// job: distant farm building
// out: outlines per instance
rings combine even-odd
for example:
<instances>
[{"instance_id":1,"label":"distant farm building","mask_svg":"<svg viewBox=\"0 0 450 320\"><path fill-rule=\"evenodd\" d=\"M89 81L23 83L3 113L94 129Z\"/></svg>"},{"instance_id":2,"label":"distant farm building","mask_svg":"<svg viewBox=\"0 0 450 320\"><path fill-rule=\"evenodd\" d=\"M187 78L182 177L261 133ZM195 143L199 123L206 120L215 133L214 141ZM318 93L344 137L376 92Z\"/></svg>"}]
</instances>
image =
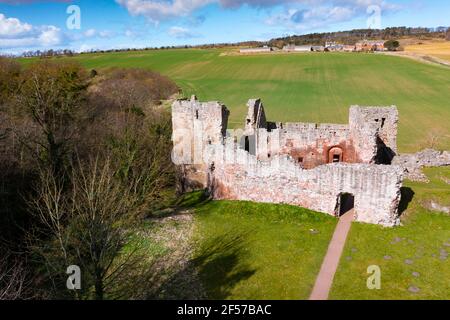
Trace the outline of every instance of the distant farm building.
<instances>
[{"instance_id":1,"label":"distant farm building","mask_svg":"<svg viewBox=\"0 0 450 320\"><path fill-rule=\"evenodd\" d=\"M332 41L327 41L325 44L325 48L337 46L340 45L336 42Z\"/></svg>"},{"instance_id":2,"label":"distant farm building","mask_svg":"<svg viewBox=\"0 0 450 320\"><path fill-rule=\"evenodd\" d=\"M312 45L311 50L317 52L321 52L325 51L325 47L323 46L313 46Z\"/></svg>"},{"instance_id":3,"label":"distant farm building","mask_svg":"<svg viewBox=\"0 0 450 320\"><path fill-rule=\"evenodd\" d=\"M344 47L343 45L339 44L333 44L331 45L327 45L324 50L329 52L342 51L343 51Z\"/></svg>"},{"instance_id":4,"label":"distant farm building","mask_svg":"<svg viewBox=\"0 0 450 320\"><path fill-rule=\"evenodd\" d=\"M345 52L352 52L356 51L356 46L354 45L344 45L342 50Z\"/></svg>"},{"instance_id":5,"label":"distant farm building","mask_svg":"<svg viewBox=\"0 0 450 320\"><path fill-rule=\"evenodd\" d=\"M312 51L312 46L308 45L297 46L295 45L287 45L283 47L283 51L288 52L308 52Z\"/></svg>"},{"instance_id":6,"label":"distant farm building","mask_svg":"<svg viewBox=\"0 0 450 320\"><path fill-rule=\"evenodd\" d=\"M262 47L246 48L240 49L240 53L248 54L249 53L261 53L270 52L274 50L270 47L266 46Z\"/></svg>"},{"instance_id":7,"label":"distant farm building","mask_svg":"<svg viewBox=\"0 0 450 320\"><path fill-rule=\"evenodd\" d=\"M366 40L358 42L357 42L355 46L356 51L385 51L384 43L386 43L382 40L375 40L373 41Z\"/></svg>"}]
</instances>

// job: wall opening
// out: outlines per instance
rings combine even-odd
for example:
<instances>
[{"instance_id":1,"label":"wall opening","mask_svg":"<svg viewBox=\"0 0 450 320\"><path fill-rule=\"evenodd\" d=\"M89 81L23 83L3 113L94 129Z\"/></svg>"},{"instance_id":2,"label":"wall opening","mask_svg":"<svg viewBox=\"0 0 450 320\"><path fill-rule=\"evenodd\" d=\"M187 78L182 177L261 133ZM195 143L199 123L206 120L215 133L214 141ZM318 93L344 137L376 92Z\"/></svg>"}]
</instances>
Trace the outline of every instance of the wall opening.
<instances>
[{"instance_id":1,"label":"wall opening","mask_svg":"<svg viewBox=\"0 0 450 320\"><path fill-rule=\"evenodd\" d=\"M336 208L336 216L339 217L343 216L345 214L351 210L354 209L355 199L354 195L349 193L343 193L338 196Z\"/></svg>"},{"instance_id":2,"label":"wall opening","mask_svg":"<svg viewBox=\"0 0 450 320\"><path fill-rule=\"evenodd\" d=\"M250 152L250 140L248 136L246 136L245 139L245 147L244 145L245 151Z\"/></svg>"},{"instance_id":3,"label":"wall opening","mask_svg":"<svg viewBox=\"0 0 450 320\"><path fill-rule=\"evenodd\" d=\"M383 140L378 137L377 138L377 149L376 164L392 165L392 160L393 160L395 156L395 152L385 144Z\"/></svg>"},{"instance_id":4,"label":"wall opening","mask_svg":"<svg viewBox=\"0 0 450 320\"><path fill-rule=\"evenodd\" d=\"M328 163L336 163L343 162L344 158L343 157L343 150L339 147L334 147L330 149L328 157Z\"/></svg>"}]
</instances>

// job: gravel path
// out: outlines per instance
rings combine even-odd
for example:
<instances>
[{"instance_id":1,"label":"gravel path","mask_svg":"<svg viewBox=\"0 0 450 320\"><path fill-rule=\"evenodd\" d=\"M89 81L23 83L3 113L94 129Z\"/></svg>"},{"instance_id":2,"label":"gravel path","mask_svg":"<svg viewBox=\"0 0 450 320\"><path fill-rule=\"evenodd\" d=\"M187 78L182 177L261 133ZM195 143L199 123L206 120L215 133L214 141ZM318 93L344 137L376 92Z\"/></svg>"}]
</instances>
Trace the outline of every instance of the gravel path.
<instances>
[{"instance_id":1,"label":"gravel path","mask_svg":"<svg viewBox=\"0 0 450 320\"><path fill-rule=\"evenodd\" d=\"M309 300L327 300L333 281L346 241L352 222L354 219L354 211L352 210L342 216L340 219L328 248L328 250L322 265L311 295Z\"/></svg>"}]
</instances>

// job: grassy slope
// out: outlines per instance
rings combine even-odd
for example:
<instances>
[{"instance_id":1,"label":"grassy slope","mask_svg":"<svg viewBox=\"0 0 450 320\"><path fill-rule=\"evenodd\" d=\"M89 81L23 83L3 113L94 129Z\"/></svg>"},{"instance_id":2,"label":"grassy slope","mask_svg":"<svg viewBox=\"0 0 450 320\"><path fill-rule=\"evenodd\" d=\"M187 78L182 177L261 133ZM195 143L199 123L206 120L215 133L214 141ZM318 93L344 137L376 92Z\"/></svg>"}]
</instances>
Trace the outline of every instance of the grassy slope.
<instances>
[{"instance_id":1,"label":"grassy slope","mask_svg":"<svg viewBox=\"0 0 450 320\"><path fill-rule=\"evenodd\" d=\"M246 202L213 201L198 207L195 220L196 224L195 238L198 244L194 260L198 268L200 277L209 298L216 299L307 299L312 288L336 224L336 220L326 215L315 213L305 209L284 205L255 204ZM317 234L311 233L310 229L319 230Z\"/></svg>"},{"instance_id":2,"label":"grassy slope","mask_svg":"<svg viewBox=\"0 0 450 320\"><path fill-rule=\"evenodd\" d=\"M201 100L221 100L231 109L230 127L242 127L246 110L245 103L251 97L263 97L269 120L347 123L348 119L348 109L351 104L370 105L397 105L400 110L400 122L399 143L401 152L417 151L426 145L428 132L431 131L440 136L440 148L450 149L450 72L448 68L428 65L402 58L371 54L288 54L243 56L221 55L219 50L168 50L156 51L82 55L75 58L88 68L119 67L134 67L151 68L171 77L182 87L186 95L197 94Z\"/></svg>"},{"instance_id":3,"label":"grassy slope","mask_svg":"<svg viewBox=\"0 0 450 320\"><path fill-rule=\"evenodd\" d=\"M423 208L420 204L432 198L444 205L448 205L450 200L450 187L440 179L445 176L450 180L450 168L430 168L425 171L432 182L428 184L407 182L406 186L411 188L415 194L413 200L410 204L403 222L405 226L391 229L384 229L375 225L353 224L349 238L336 275L331 294L331 298L338 299L450 299L450 270L449 259L441 259L441 249L450 252L450 219L448 215L429 211ZM366 286L368 275L366 271L369 265L378 265L381 269L381 290L368 290ZM417 294L409 291L409 287L417 287L421 290ZM392 256L391 260L384 260L385 255ZM404 262L408 259L414 262L410 265ZM414 277L412 272L418 272L420 276Z\"/></svg>"}]
</instances>

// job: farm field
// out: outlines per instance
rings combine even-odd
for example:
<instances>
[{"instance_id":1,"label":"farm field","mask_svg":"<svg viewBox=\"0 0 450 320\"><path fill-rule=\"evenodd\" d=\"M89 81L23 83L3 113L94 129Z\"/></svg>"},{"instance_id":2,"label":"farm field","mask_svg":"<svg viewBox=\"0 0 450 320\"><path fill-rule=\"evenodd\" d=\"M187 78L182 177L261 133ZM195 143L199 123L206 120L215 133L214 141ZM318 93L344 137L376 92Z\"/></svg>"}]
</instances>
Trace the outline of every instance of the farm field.
<instances>
[{"instance_id":1,"label":"farm field","mask_svg":"<svg viewBox=\"0 0 450 320\"><path fill-rule=\"evenodd\" d=\"M397 105L400 112L399 141L400 152L414 152L430 146L431 136L439 137L437 147L450 150L450 68L424 64L413 60L397 57L372 54L321 53L301 54L255 55L226 55L222 50L185 50L144 51L100 54L86 54L71 58L80 61L86 68L95 69L114 67L147 68L158 71L172 78L183 90L185 97L196 93L200 100L220 100L231 110L230 127L242 127L246 111L246 103L249 98L258 97L263 99L268 118L275 121L290 121L347 123L349 106L354 104L365 105ZM33 60L23 59L25 64Z\"/></svg>"},{"instance_id":2,"label":"farm field","mask_svg":"<svg viewBox=\"0 0 450 320\"><path fill-rule=\"evenodd\" d=\"M433 56L450 62L450 41L438 40L432 41L423 41L412 43L405 46L405 52L410 53L415 53Z\"/></svg>"}]
</instances>

